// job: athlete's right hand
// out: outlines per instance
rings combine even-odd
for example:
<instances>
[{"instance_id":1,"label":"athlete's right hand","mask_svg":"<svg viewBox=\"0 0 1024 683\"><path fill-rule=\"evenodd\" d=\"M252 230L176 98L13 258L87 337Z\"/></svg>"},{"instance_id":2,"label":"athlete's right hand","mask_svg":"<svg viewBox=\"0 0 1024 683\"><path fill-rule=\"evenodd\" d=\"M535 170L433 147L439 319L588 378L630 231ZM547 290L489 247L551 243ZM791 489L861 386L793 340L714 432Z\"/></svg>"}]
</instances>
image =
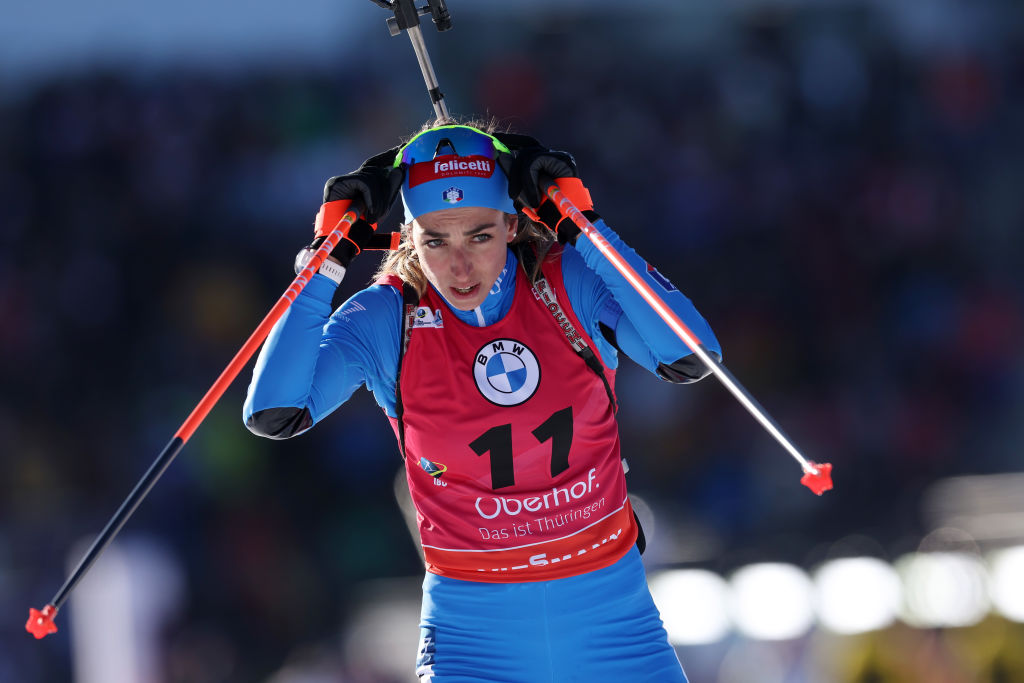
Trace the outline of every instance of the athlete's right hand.
<instances>
[{"instance_id":1,"label":"athlete's right hand","mask_svg":"<svg viewBox=\"0 0 1024 683\"><path fill-rule=\"evenodd\" d=\"M401 167L395 169L393 162L400 148L394 147L365 161L359 168L350 173L330 178L325 184L323 196L323 203L348 200L352 202L354 207L368 223L375 224L387 214L397 197L401 188L404 172Z\"/></svg>"},{"instance_id":2,"label":"athlete's right hand","mask_svg":"<svg viewBox=\"0 0 1024 683\"><path fill-rule=\"evenodd\" d=\"M388 213L395 201L401 188L404 170L392 165L399 148L395 147L368 159L356 170L348 174L332 177L325 183L322 206L316 218L314 240L306 249L315 251L335 228L345 213L352 208L360 215L344 237L332 251L330 256L346 268L365 245L376 229L376 223Z\"/></svg>"}]
</instances>

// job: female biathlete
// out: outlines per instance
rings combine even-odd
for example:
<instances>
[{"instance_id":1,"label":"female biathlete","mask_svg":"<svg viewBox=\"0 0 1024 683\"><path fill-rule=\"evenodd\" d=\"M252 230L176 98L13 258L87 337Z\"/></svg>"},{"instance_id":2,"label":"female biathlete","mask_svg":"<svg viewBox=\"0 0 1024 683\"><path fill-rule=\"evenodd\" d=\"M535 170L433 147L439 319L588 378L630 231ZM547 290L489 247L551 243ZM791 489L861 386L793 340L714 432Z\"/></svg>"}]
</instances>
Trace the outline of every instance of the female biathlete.
<instances>
[{"instance_id":1,"label":"female biathlete","mask_svg":"<svg viewBox=\"0 0 1024 683\"><path fill-rule=\"evenodd\" d=\"M628 499L616 422L615 371L619 351L668 382L698 381L708 371L590 242L543 197L539 184L551 178L714 355L722 353L712 331L687 298L629 247L597 216L570 154L549 150L527 136L488 133L469 125L434 124L403 145L370 159L355 172L328 180L314 242L296 258L300 267L351 206L363 215L278 323L261 350L244 408L245 425L257 435L278 439L303 434L365 384L392 423L404 461L426 565L416 674L424 681L651 681L687 681L650 595L638 547L643 538ZM358 292L332 313L331 300L349 264L400 193L406 210L400 245L384 259L374 284Z\"/></svg>"}]
</instances>

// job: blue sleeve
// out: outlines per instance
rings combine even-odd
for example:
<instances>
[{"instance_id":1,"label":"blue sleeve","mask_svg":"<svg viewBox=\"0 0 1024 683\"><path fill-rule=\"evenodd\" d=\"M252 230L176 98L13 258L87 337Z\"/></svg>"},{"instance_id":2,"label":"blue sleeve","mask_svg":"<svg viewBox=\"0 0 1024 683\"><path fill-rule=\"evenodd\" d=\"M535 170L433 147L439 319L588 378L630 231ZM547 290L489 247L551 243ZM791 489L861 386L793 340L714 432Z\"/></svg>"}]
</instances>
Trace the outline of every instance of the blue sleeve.
<instances>
[{"instance_id":1,"label":"blue sleeve","mask_svg":"<svg viewBox=\"0 0 1024 683\"><path fill-rule=\"evenodd\" d=\"M687 346L587 237L581 235L574 249L567 248L563 256L563 274L571 304L608 365L614 368L616 364L608 363L610 345L605 340L600 330L601 322L613 332L615 345L637 363L653 372L662 364L668 365L694 354ZM602 235L707 348L722 357L721 346L708 324L689 300L669 281L643 259L602 221L598 220L595 225Z\"/></svg>"},{"instance_id":2,"label":"blue sleeve","mask_svg":"<svg viewBox=\"0 0 1024 683\"><path fill-rule=\"evenodd\" d=\"M394 394L402 303L400 293L392 287L373 286L358 292L331 314L331 302L336 286L334 282L317 274L298 296L270 333L257 359L243 410L243 418L252 430L252 416L262 413L291 409L305 416L303 424L285 437L304 431L345 402L361 384L373 392L377 401L390 415L394 415Z\"/></svg>"}]
</instances>

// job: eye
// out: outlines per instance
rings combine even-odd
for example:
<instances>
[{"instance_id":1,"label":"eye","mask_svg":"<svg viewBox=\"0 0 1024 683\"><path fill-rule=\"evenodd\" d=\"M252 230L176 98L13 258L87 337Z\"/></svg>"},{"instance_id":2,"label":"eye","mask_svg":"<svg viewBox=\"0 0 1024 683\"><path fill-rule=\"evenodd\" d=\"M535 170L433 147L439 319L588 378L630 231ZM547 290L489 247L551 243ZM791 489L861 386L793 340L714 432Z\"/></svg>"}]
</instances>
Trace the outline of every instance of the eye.
<instances>
[{"instance_id":1,"label":"eye","mask_svg":"<svg viewBox=\"0 0 1024 683\"><path fill-rule=\"evenodd\" d=\"M480 243L481 242L485 242L491 240L493 236L489 233L479 233L471 237L472 241Z\"/></svg>"},{"instance_id":2,"label":"eye","mask_svg":"<svg viewBox=\"0 0 1024 683\"><path fill-rule=\"evenodd\" d=\"M441 247L444 243L442 239L438 238L429 239L424 241L424 245L431 249Z\"/></svg>"}]
</instances>

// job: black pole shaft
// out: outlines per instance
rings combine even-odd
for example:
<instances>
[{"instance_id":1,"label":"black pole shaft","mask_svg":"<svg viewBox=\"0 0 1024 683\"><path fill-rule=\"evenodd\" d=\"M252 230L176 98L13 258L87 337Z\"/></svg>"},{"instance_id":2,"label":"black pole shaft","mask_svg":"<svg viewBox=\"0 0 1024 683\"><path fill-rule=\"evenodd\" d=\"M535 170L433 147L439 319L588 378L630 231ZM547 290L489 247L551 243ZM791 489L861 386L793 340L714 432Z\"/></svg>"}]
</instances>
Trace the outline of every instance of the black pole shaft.
<instances>
[{"instance_id":1,"label":"black pole shaft","mask_svg":"<svg viewBox=\"0 0 1024 683\"><path fill-rule=\"evenodd\" d=\"M96 539L75 570L56 594L50 604L59 609L70 593L110 543L156 482L181 450L185 442L180 436L174 436L160 454Z\"/></svg>"},{"instance_id":2,"label":"black pole shaft","mask_svg":"<svg viewBox=\"0 0 1024 683\"><path fill-rule=\"evenodd\" d=\"M437 120L447 120L450 116L429 57L420 26L413 26L406 30L408 34L430 96Z\"/></svg>"}]
</instances>

